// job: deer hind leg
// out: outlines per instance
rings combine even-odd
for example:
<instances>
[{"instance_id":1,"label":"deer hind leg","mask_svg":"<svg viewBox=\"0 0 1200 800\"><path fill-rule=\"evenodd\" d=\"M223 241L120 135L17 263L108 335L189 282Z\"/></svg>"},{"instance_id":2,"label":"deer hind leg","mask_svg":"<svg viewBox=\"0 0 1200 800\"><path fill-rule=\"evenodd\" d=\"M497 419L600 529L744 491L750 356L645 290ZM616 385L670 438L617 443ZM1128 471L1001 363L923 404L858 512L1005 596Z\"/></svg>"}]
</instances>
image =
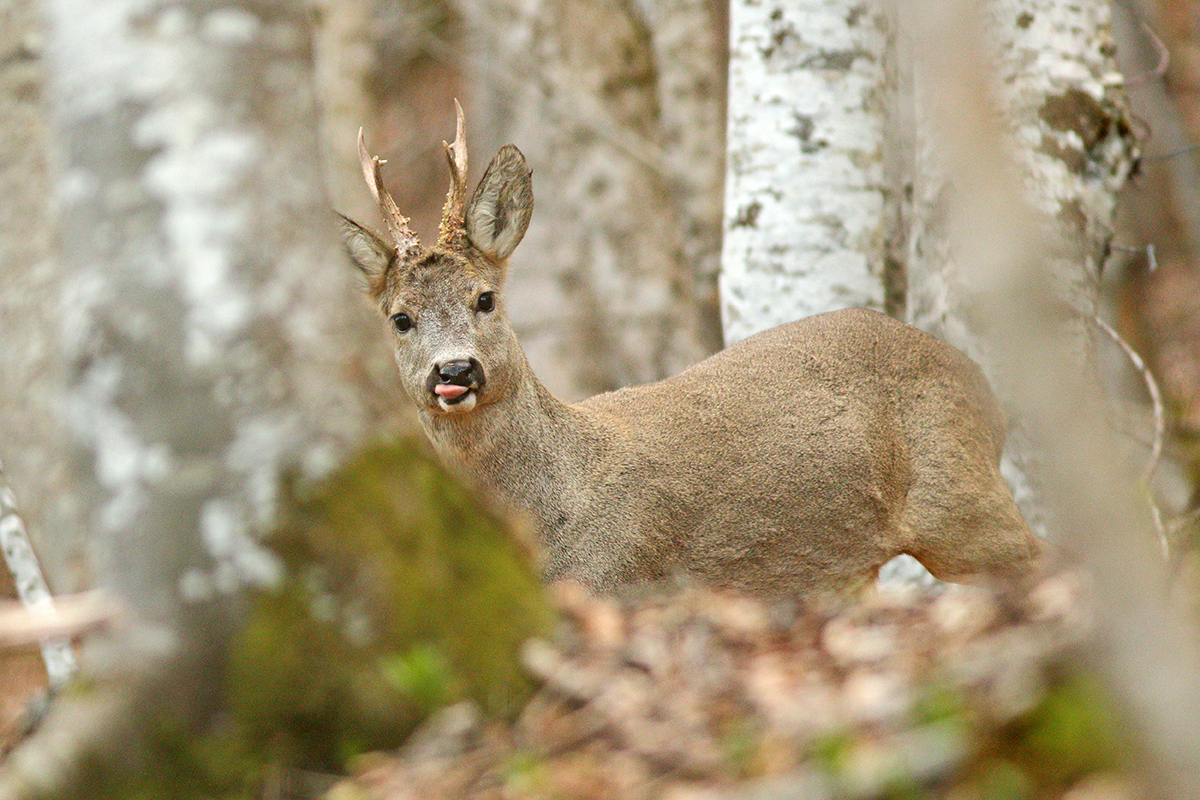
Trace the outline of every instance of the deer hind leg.
<instances>
[{"instance_id":1,"label":"deer hind leg","mask_svg":"<svg viewBox=\"0 0 1200 800\"><path fill-rule=\"evenodd\" d=\"M954 582L982 583L1006 590L1026 588L1039 572L1042 545L1021 516L1006 485L996 470L987 470L994 474L989 479L972 486L970 481L954 484L932 481L915 484L908 494L903 525L912 537L905 551L921 562L938 579Z\"/></svg>"}]
</instances>

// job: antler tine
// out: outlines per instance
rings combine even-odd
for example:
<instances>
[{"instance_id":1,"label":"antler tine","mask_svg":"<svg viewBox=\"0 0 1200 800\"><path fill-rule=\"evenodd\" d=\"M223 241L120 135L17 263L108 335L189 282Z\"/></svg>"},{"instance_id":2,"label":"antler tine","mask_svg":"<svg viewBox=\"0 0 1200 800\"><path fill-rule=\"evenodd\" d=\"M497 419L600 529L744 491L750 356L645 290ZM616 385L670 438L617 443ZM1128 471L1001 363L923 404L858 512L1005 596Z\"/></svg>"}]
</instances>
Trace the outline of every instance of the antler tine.
<instances>
[{"instance_id":1,"label":"antler tine","mask_svg":"<svg viewBox=\"0 0 1200 800\"><path fill-rule=\"evenodd\" d=\"M398 252L402 255L420 248L419 238L408 226L408 219L401 215L394 201L384 187L381 172L381 160L376 156L370 156L367 151L363 129L361 127L358 134L358 148L360 163L366 183L378 205L382 216Z\"/></svg>"},{"instance_id":2,"label":"antler tine","mask_svg":"<svg viewBox=\"0 0 1200 800\"><path fill-rule=\"evenodd\" d=\"M465 120L463 111L459 101L455 98L456 122L456 137L452 145L443 141L451 176L450 184L439 230L439 246L449 246L460 236L465 212L466 192L466 181L468 160L465 133Z\"/></svg>"},{"instance_id":3,"label":"antler tine","mask_svg":"<svg viewBox=\"0 0 1200 800\"><path fill-rule=\"evenodd\" d=\"M360 163L364 178L374 198L378 202L380 196L378 178L378 168L379 162L378 158L369 156L365 143L364 129L360 127L357 140L358 151Z\"/></svg>"}]
</instances>

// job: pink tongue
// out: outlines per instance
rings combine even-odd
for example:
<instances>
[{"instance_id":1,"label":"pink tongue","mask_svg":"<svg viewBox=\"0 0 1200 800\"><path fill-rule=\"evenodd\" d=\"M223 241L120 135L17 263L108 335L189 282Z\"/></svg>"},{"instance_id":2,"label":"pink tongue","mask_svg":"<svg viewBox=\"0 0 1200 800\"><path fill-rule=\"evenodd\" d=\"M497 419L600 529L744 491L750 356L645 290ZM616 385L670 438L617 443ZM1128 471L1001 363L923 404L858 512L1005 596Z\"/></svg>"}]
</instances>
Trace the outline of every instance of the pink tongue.
<instances>
[{"instance_id":1,"label":"pink tongue","mask_svg":"<svg viewBox=\"0 0 1200 800\"><path fill-rule=\"evenodd\" d=\"M434 388L435 393L441 397L450 400L459 397L468 391L467 387L451 384L437 384Z\"/></svg>"}]
</instances>

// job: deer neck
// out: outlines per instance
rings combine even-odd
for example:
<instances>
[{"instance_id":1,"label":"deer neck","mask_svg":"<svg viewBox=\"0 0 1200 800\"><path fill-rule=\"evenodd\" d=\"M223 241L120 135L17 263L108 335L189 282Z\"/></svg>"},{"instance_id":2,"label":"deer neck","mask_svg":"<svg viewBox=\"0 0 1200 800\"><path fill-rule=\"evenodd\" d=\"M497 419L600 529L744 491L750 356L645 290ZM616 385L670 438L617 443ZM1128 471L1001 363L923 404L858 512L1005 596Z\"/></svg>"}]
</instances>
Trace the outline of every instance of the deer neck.
<instances>
[{"instance_id":1,"label":"deer neck","mask_svg":"<svg viewBox=\"0 0 1200 800\"><path fill-rule=\"evenodd\" d=\"M466 477L546 521L554 518L560 498L556 497L563 486L577 486L587 467L587 454L595 452L601 434L579 410L555 398L537 379L525 363L522 378L508 394L468 414L459 415L435 414L422 409L420 416L426 432L442 459L451 467L463 471Z\"/></svg>"}]
</instances>

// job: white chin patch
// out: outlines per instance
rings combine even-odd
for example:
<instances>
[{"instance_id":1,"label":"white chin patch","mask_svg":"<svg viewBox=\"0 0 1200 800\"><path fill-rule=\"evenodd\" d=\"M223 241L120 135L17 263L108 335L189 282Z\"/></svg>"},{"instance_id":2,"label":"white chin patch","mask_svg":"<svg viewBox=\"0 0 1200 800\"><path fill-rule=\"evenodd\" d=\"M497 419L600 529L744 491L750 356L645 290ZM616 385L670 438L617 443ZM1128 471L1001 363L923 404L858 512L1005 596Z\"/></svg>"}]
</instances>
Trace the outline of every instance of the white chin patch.
<instances>
[{"instance_id":1,"label":"white chin patch","mask_svg":"<svg viewBox=\"0 0 1200 800\"><path fill-rule=\"evenodd\" d=\"M465 413L474 409L477 402L477 397L476 393L473 389L460 401L453 403L449 403L444 399L439 396L437 399L437 403L440 409L446 413Z\"/></svg>"}]
</instances>

